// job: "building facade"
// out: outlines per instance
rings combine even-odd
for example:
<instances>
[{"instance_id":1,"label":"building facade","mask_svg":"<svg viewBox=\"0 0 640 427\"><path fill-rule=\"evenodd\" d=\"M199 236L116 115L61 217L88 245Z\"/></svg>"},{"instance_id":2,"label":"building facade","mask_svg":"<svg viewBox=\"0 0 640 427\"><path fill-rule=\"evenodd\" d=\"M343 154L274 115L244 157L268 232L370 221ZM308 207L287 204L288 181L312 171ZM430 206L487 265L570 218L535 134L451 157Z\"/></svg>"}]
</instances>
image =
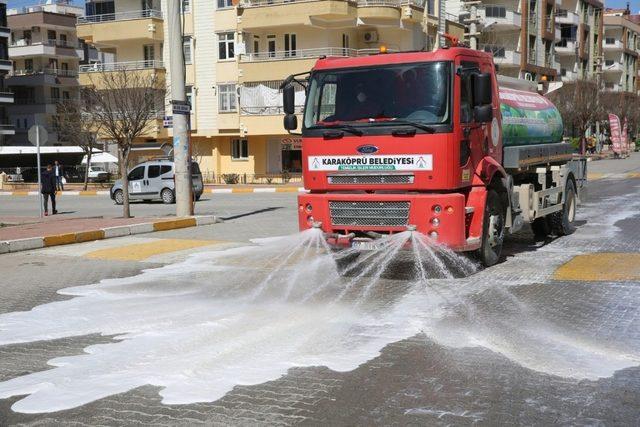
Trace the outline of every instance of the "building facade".
<instances>
[{"instance_id":1,"label":"building facade","mask_svg":"<svg viewBox=\"0 0 640 427\"><path fill-rule=\"evenodd\" d=\"M619 11L611 10L605 11L604 22L604 37L603 50L604 54L603 73L603 85L605 90L634 93L638 93L638 58L640 50L640 25L630 19L630 13L628 9Z\"/></svg>"},{"instance_id":2,"label":"building facade","mask_svg":"<svg viewBox=\"0 0 640 427\"><path fill-rule=\"evenodd\" d=\"M6 1L0 0L0 146L8 145L10 140L15 135L15 130L13 124L8 121L7 112L7 107L13 104L14 97L10 90L6 88L6 83L5 79L7 75L12 69L12 63L9 59L9 45L10 31L7 20L7 14Z\"/></svg>"},{"instance_id":3,"label":"building facade","mask_svg":"<svg viewBox=\"0 0 640 427\"><path fill-rule=\"evenodd\" d=\"M11 29L11 42L9 48L9 56L13 63L13 69L5 84L14 94L16 103L8 108L9 121L15 126L15 135L12 139L12 145L31 145L27 137L28 129L35 124L44 126L49 132L48 144L55 145L64 144L58 138L53 126L53 119L56 113L58 102L78 97L78 72L79 64L84 58L84 52L78 40L75 29L77 15L82 13L82 8L71 5L66 1L51 1L45 4L18 9L8 10L8 23Z\"/></svg>"},{"instance_id":4,"label":"building facade","mask_svg":"<svg viewBox=\"0 0 640 427\"><path fill-rule=\"evenodd\" d=\"M446 2L447 12L459 16L460 20L468 25L476 24L476 33L468 35L475 38L479 49L493 53L495 62L499 67L499 73L506 76L525 78L536 81L547 80L557 80L560 66L556 59L554 45L561 37L555 21L556 5L560 1L548 0L516 0L466 1L455 0Z\"/></svg>"},{"instance_id":5,"label":"building facade","mask_svg":"<svg viewBox=\"0 0 640 427\"><path fill-rule=\"evenodd\" d=\"M562 81L574 81L578 79L597 79L602 70L603 60L603 3L596 0L563 0L562 5L558 7L556 15L556 25L560 28L561 38L555 47L556 55L560 64L560 73Z\"/></svg>"}]
</instances>

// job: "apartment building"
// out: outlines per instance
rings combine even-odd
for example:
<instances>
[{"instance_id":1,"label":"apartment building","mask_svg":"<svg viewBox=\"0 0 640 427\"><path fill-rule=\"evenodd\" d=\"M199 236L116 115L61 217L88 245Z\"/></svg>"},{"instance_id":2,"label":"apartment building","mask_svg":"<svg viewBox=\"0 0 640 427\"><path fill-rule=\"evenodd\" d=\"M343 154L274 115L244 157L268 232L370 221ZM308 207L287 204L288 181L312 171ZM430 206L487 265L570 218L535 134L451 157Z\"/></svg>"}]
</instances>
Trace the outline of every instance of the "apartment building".
<instances>
[{"instance_id":1,"label":"apartment building","mask_svg":"<svg viewBox=\"0 0 640 427\"><path fill-rule=\"evenodd\" d=\"M13 103L14 99L13 93L6 89L5 79L8 72L12 71L12 63L9 59L8 47L9 45L10 30L8 27L7 16L6 1L0 0L0 146L8 145L10 139L16 133L12 123L7 121L6 108Z\"/></svg>"},{"instance_id":2,"label":"apartment building","mask_svg":"<svg viewBox=\"0 0 640 427\"><path fill-rule=\"evenodd\" d=\"M87 0L85 4L84 15L77 18L77 35L88 44L99 51L92 57L90 63L79 66L79 79L81 85L98 85L102 74L124 70L133 73L146 73L153 74L164 89L165 81L165 69L163 60L164 22L160 0ZM142 157L148 153L157 154L167 139L167 132L163 125L164 111L158 110L147 132L137 141L136 148ZM162 96L166 92L162 89Z\"/></svg>"},{"instance_id":3,"label":"apartment building","mask_svg":"<svg viewBox=\"0 0 640 427\"><path fill-rule=\"evenodd\" d=\"M478 43L478 48L493 53L495 62L499 67L499 73L507 76L525 78L532 80L556 80L560 66L556 59L554 48L555 42L560 40L560 32L555 22L556 4L561 0L494 0L468 1L453 0L447 2L447 12L457 15L461 21L469 24L476 23L476 35L470 33L470 37L475 37ZM471 15L475 7L475 16Z\"/></svg>"},{"instance_id":4,"label":"apartment building","mask_svg":"<svg viewBox=\"0 0 640 427\"><path fill-rule=\"evenodd\" d=\"M640 24L636 23L631 17L629 9L621 10L606 10L604 16L604 41L603 45L604 61L602 69L603 81L605 90L625 92L638 93L638 75L639 67L638 58L640 50Z\"/></svg>"},{"instance_id":5,"label":"apartment building","mask_svg":"<svg viewBox=\"0 0 640 427\"><path fill-rule=\"evenodd\" d=\"M310 70L318 56L355 56L375 53L384 45L391 52L430 48L436 39L437 19L432 1L426 5L414 0L357 1L335 0L294 1L288 0L242 0L237 4L231 0L184 0L184 50L188 98L192 105L191 123L193 152L200 162L204 173L217 179L222 175L237 174L241 181L271 180L286 172L295 176L302 171L301 139L289 135L283 130L280 84L288 75ZM449 21L447 31L463 36L463 27ZM301 90L297 99L301 111L305 93ZM166 39L164 57L169 58L168 43Z\"/></svg>"},{"instance_id":6,"label":"apartment building","mask_svg":"<svg viewBox=\"0 0 640 427\"><path fill-rule=\"evenodd\" d=\"M561 39L555 46L556 56L560 64L560 73L562 81L574 81L578 79L595 79L601 71L602 64L603 34L603 3L596 0L563 0L562 5L558 7L556 15L556 26L560 27Z\"/></svg>"},{"instance_id":7,"label":"apartment building","mask_svg":"<svg viewBox=\"0 0 640 427\"><path fill-rule=\"evenodd\" d=\"M82 8L73 6L66 1L60 1L18 9L8 10L8 23L11 30L11 42L9 48L9 56L13 63L13 68L6 82L8 88L14 93L15 103L7 109L10 122L15 125L15 135L12 140L12 145L31 145L27 136L29 128L35 124L41 125L49 130L48 144L62 144L52 126L58 103L62 100L78 97L78 66L84 55L76 34L75 25L77 16L82 13Z\"/></svg>"}]
</instances>

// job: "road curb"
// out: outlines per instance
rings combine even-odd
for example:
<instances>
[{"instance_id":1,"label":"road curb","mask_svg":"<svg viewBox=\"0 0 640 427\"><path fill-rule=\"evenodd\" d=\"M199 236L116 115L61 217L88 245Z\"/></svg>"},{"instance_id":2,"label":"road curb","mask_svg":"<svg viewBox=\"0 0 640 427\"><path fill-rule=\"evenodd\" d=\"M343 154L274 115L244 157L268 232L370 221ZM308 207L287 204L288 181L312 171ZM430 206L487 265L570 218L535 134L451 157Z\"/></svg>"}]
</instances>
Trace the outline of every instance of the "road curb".
<instances>
[{"instance_id":1,"label":"road curb","mask_svg":"<svg viewBox=\"0 0 640 427\"><path fill-rule=\"evenodd\" d=\"M57 234L30 238L0 241L0 254L17 252L62 245L65 245L132 235L150 233L158 231L163 231L214 224L222 221L217 217L210 215L201 215L186 218L164 219L143 223L120 226L102 228L77 232Z\"/></svg>"},{"instance_id":2,"label":"road curb","mask_svg":"<svg viewBox=\"0 0 640 427\"><path fill-rule=\"evenodd\" d=\"M309 192L302 187L239 187L237 188L207 188L204 190L204 194L237 194L260 193L282 193ZM80 191L71 190L56 193L56 197L81 196L109 196L110 192L107 190L98 190ZM0 196L18 196L22 197L27 196L33 196L38 195L38 191L0 191Z\"/></svg>"}]
</instances>

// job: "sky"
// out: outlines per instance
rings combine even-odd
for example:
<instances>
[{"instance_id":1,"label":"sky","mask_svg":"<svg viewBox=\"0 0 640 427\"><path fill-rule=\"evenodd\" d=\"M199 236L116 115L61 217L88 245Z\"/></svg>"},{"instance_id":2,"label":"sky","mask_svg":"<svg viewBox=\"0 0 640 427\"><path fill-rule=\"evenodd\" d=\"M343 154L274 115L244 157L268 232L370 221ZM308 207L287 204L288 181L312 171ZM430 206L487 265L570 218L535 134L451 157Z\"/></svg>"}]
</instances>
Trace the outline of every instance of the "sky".
<instances>
[{"instance_id":1,"label":"sky","mask_svg":"<svg viewBox=\"0 0 640 427\"><path fill-rule=\"evenodd\" d=\"M9 8L21 7L36 4L41 0L9 0L7 3ZM611 8L625 8L627 1L625 0L605 0L605 6ZM640 13L640 0L630 0L630 6L633 13ZM75 0L75 4L82 4L85 2L81 0Z\"/></svg>"}]
</instances>

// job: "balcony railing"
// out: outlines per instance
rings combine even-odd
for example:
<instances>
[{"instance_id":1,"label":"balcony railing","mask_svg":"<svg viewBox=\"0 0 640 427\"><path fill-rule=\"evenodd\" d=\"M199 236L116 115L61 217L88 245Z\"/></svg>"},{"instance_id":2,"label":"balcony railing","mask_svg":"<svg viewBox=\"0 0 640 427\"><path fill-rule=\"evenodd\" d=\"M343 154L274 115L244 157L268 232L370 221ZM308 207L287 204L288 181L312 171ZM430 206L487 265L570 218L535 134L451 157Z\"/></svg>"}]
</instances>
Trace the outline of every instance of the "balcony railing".
<instances>
[{"instance_id":1,"label":"balcony railing","mask_svg":"<svg viewBox=\"0 0 640 427\"><path fill-rule=\"evenodd\" d=\"M350 3L357 3L357 6L362 7L391 7L412 6L420 8L424 8L425 0L340 0ZM319 0L241 0L240 4L242 8L249 8L271 6L294 3L298 2L299 3L311 1L321 1Z\"/></svg>"},{"instance_id":2,"label":"balcony railing","mask_svg":"<svg viewBox=\"0 0 640 427\"><path fill-rule=\"evenodd\" d=\"M9 73L10 76L20 76L39 75L43 74L50 75L54 75L64 77L69 77L74 78L78 76L78 71L74 70L69 70L54 68L40 68L36 69L20 69L14 70Z\"/></svg>"},{"instance_id":3,"label":"balcony railing","mask_svg":"<svg viewBox=\"0 0 640 427\"><path fill-rule=\"evenodd\" d=\"M162 19L162 12L159 10L150 9L146 10L132 11L95 15L83 16L77 18L77 24L87 24L107 22L133 20L149 18L157 18Z\"/></svg>"},{"instance_id":4,"label":"balcony railing","mask_svg":"<svg viewBox=\"0 0 640 427\"><path fill-rule=\"evenodd\" d=\"M302 49L283 51L262 52L256 53L249 53L242 55L241 62L256 62L267 61L290 60L316 58L320 56L347 57L368 56L379 52L379 49L359 49L332 47L327 47L323 48L318 48ZM394 52L397 50L389 49L388 52Z\"/></svg>"},{"instance_id":5,"label":"balcony railing","mask_svg":"<svg viewBox=\"0 0 640 427\"><path fill-rule=\"evenodd\" d=\"M62 40L52 39L38 41L34 41L30 39L19 39L10 44L10 47L17 47L36 46L41 45L45 46L60 47L77 49L80 48L80 44L76 42L66 41Z\"/></svg>"},{"instance_id":6,"label":"balcony railing","mask_svg":"<svg viewBox=\"0 0 640 427\"><path fill-rule=\"evenodd\" d=\"M113 63L99 63L84 65L80 65L80 73L103 72L107 72L129 70L159 69L163 69L164 65L163 61L155 60L144 60L140 61L117 62Z\"/></svg>"}]
</instances>

